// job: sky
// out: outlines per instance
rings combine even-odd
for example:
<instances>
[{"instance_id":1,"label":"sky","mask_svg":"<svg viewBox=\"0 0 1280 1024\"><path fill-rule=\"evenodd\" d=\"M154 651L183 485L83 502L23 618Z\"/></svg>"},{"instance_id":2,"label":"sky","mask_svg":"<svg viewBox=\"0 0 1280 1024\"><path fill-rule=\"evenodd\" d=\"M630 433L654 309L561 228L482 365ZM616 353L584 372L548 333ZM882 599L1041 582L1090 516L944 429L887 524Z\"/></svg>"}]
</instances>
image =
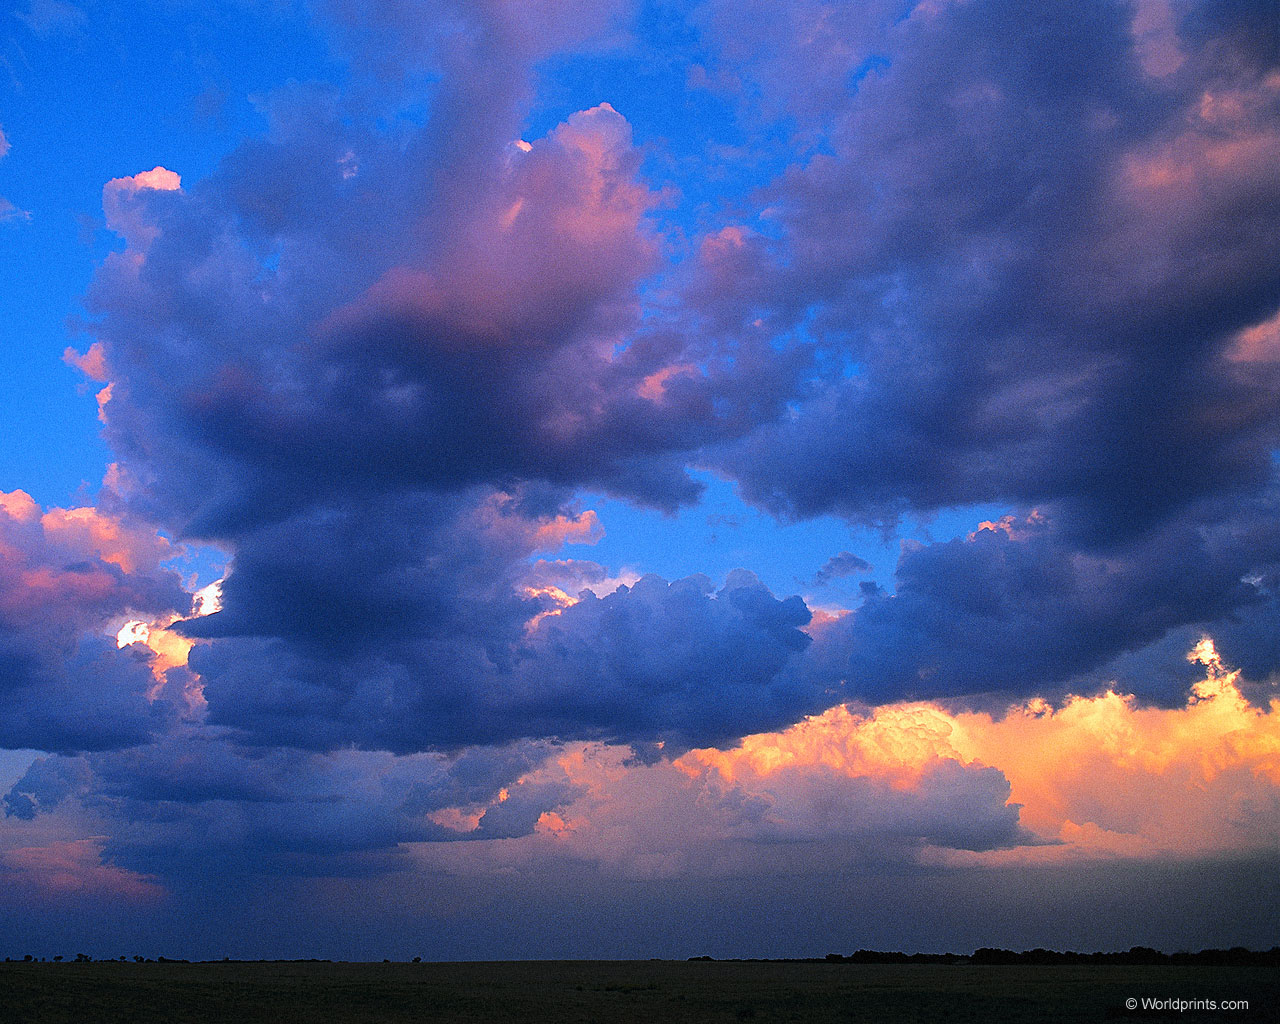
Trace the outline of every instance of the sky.
<instances>
[{"instance_id":1,"label":"sky","mask_svg":"<svg viewBox=\"0 0 1280 1024\"><path fill-rule=\"evenodd\" d=\"M452 959L823 955L860 949L1271 947L1280 942L1280 18L1270 0L1096 0L1071 6L994 0L379 0L237 0L15 0L0 15L0 928L3 955Z\"/></svg>"}]
</instances>

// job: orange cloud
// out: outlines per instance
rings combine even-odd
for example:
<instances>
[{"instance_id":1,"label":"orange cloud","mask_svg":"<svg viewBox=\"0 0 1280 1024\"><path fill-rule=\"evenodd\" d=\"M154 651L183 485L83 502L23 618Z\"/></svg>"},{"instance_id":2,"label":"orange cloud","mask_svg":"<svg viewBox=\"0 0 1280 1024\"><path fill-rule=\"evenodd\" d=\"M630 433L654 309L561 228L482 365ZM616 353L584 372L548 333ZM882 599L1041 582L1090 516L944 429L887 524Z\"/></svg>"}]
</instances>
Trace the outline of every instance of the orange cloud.
<instances>
[{"instance_id":1,"label":"orange cloud","mask_svg":"<svg viewBox=\"0 0 1280 1024\"><path fill-rule=\"evenodd\" d=\"M538 613L528 620L525 627L527 632L532 633L545 618L559 615L564 609L577 603L578 599L574 597L555 585L548 584L537 586L527 586L523 588L523 592L526 597L533 598L541 597L552 602L552 607Z\"/></svg>"},{"instance_id":2,"label":"orange cloud","mask_svg":"<svg viewBox=\"0 0 1280 1024\"><path fill-rule=\"evenodd\" d=\"M1030 705L1014 709L1001 721L977 712L955 716L952 743L960 759L975 759L999 767L1011 782L1013 798L1024 805L1023 820L1029 827L1081 849L1112 853L1141 852L1193 855L1247 848L1273 848L1280 844L1280 703L1273 700L1268 711L1249 705L1238 688L1239 673L1223 668L1210 641L1205 639L1191 655L1205 666L1206 678L1195 685L1187 705L1178 709L1139 708L1133 698L1110 692L1094 698L1073 698L1057 710Z\"/></svg>"},{"instance_id":3,"label":"orange cloud","mask_svg":"<svg viewBox=\"0 0 1280 1024\"><path fill-rule=\"evenodd\" d=\"M594 510L589 509L577 516L560 515L539 524L535 536L536 549L546 551L555 551L566 543L595 543L605 535Z\"/></svg>"},{"instance_id":4,"label":"orange cloud","mask_svg":"<svg viewBox=\"0 0 1280 1024\"><path fill-rule=\"evenodd\" d=\"M984 712L954 712L925 701L862 710L840 705L779 732L748 736L732 750L698 749L671 761L638 764L624 745L574 743L520 780L520 786L562 782L578 794L570 802L544 811L532 835L459 850L457 844L423 844L414 853L425 863L465 874L484 874L550 854L596 863L611 873L632 877L708 876L792 871L798 855L810 866L822 857L843 865L865 848L919 863L984 866L1140 857L1191 858L1273 849L1280 845L1280 699L1265 711L1243 700L1238 672L1225 667L1207 637L1189 655L1206 670L1184 707L1167 709L1139 707L1133 697L1112 693L1069 699L1057 708L1037 698L997 716ZM434 813L432 820L459 831L474 831L486 808L464 807Z\"/></svg>"},{"instance_id":5,"label":"orange cloud","mask_svg":"<svg viewBox=\"0 0 1280 1024\"><path fill-rule=\"evenodd\" d=\"M1011 540L1019 541L1027 539L1035 529L1045 526L1048 521L1038 509L1033 509L1024 519L1014 515L1006 515L995 521L981 521L977 529L967 535L967 539L971 542L976 540L979 532L986 530L1005 533Z\"/></svg>"},{"instance_id":6,"label":"orange cloud","mask_svg":"<svg viewBox=\"0 0 1280 1024\"><path fill-rule=\"evenodd\" d=\"M1280 699L1268 711L1249 705L1239 690L1239 672L1224 667L1207 637L1188 656L1206 668L1185 706L1176 709L1140 708L1133 697L1110 692L1094 697L1071 697L1057 710L1040 699L1012 708L1002 718L983 712L952 713L930 703L888 705L863 714L841 705L779 733L749 736L733 751L699 750L685 755L676 765L692 777L710 768L727 782L749 784L797 767L818 766L849 777L886 779L895 789L911 789L939 760L997 768L1011 783L1010 802L1021 805L1021 823L1040 835L1063 844L1025 854L1039 860L1082 855L1170 854L1187 856L1280 846ZM1025 855L1003 852L963 856L1008 858Z\"/></svg>"}]
</instances>

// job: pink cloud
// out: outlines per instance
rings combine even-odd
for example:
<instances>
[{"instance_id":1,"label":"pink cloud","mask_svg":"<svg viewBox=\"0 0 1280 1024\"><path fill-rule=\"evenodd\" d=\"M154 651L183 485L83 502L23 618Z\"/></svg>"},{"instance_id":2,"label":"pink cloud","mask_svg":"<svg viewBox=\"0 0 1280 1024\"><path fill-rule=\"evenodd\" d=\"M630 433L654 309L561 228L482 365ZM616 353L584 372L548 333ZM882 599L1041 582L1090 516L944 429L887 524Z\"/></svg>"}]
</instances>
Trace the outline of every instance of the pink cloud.
<instances>
[{"instance_id":1,"label":"pink cloud","mask_svg":"<svg viewBox=\"0 0 1280 1024\"><path fill-rule=\"evenodd\" d=\"M104 347L101 342L94 342L85 353L81 354L71 347L65 349L63 355L63 362L78 369L93 381L106 382L110 375L107 367Z\"/></svg>"},{"instance_id":2,"label":"pink cloud","mask_svg":"<svg viewBox=\"0 0 1280 1024\"><path fill-rule=\"evenodd\" d=\"M128 614L163 615L168 623L189 603L175 573L162 567L164 561L178 554L168 540L151 528L133 524L90 507L42 509L26 492L16 491L0 494L0 623L49 656L81 635L112 635Z\"/></svg>"},{"instance_id":3,"label":"pink cloud","mask_svg":"<svg viewBox=\"0 0 1280 1024\"><path fill-rule=\"evenodd\" d=\"M1185 62L1185 57L1181 49L1177 33L1176 14L1170 0L1138 0L1134 8L1131 29L1140 64L1145 74L1155 78L1164 78L1176 72Z\"/></svg>"},{"instance_id":4,"label":"pink cloud","mask_svg":"<svg viewBox=\"0 0 1280 1024\"><path fill-rule=\"evenodd\" d=\"M11 905L84 898L107 899L139 904L154 904L166 897L166 891L156 878L117 867L103 859L104 839L96 837L69 841L56 841L44 846L26 847L0 851L0 876L6 884L0 888L0 899Z\"/></svg>"},{"instance_id":5,"label":"pink cloud","mask_svg":"<svg viewBox=\"0 0 1280 1024\"><path fill-rule=\"evenodd\" d=\"M1234 342L1227 352L1227 358L1233 362L1248 364L1265 364L1280 365L1280 310L1275 315L1238 333ZM1256 369L1255 365L1249 369Z\"/></svg>"},{"instance_id":6,"label":"pink cloud","mask_svg":"<svg viewBox=\"0 0 1280 1024\"><path fill-rule=\"evenodd\" d=\"M473 217L457 225L430 265L392 267L355 302L338 311L329 321L330 328L354 328L363 322L388 317L404 318L432 329L423 333L424 343L445 348L520 346L534 350L566 343L584 330L604 330L632 309L631 289L637 277L651 267L656 251L643 219L659 198L636 179L639 157L632 145L630 124L609 105L603 104L573 115L543 139L510 148L507 163L491 191L478 197Z\"/></svg>"},{"instance_id":7,"label":"pink cloud","mask_svg":"<svg viewBox=\"0 0 1280 1024\"><path fill-rule=\"evenodd\" d=\"M182 187L179 174L157 165L151 170L110 180L103 188L103 208L108 228L125 238L130 248L144 251L159 233L159 227L155 225L147 210L146 197L148 193L178 191Z\"/></svg>"}]
</instances>

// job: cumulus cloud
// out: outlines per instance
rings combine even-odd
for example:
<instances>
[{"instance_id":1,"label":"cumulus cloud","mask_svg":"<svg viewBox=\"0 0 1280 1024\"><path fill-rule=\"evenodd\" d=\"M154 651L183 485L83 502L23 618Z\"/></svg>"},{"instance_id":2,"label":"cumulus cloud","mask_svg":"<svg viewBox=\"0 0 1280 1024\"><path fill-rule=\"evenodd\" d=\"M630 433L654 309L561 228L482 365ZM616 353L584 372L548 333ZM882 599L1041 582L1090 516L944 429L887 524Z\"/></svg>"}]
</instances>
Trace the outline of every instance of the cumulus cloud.
<instances>
[{"instance_id":1,"label":"cumulus cloud","mask_svg":"<svg viewBox=\"0 0 1280 1024\"><path fill-rule=\"evenodd\" d=\"M871 571L872 566L866 560L848 551L842 551L827 560L814 576L811 585L816 586L823 586L833 580Z\"/></svg>"},{"instance_id":2,"label":"cumulus cloud","mask_svg":"<svg viewBox=\"0 0 1280 1024\"><path fill-rule=\"evenodd\" d=\"M1146 708L1116 691L1064 700L1057 707L1037 698L1000 713L949 710L928 701L867 708L841 704L778 732L749 735L733 749L695 749L672 761L638 764L625 748L573 743L527 777L543 785L571 782L579 793L549 813L518 843L481 852L430 846L415 851L424 864L465 872L500 873L514 864L589 862L611 877L675 879L782 875L848 868L851 863L996 868L1017 865L1051 866L1124 860L1150 862L1262 853L1273 848L1280 815L1276 794L1277 706L1261 709L1242 699L1242 674L1222 663L1211 640L1204 637L1187 656L1199 676L1190 698L1178 708Z\"/></svg>"},{"instance_id":3,"label":"cumulus cloud","mask_svg":"<svg viewBox=\"0 0 1280 1024\"><path fill-rule=\"evenodd\" d=\"M681 355L680 338L651 332L624 345L638 326L637 282L653 268L657 245L646 217L659 198L636 178L639 160L626 120L606 104L574 115L544 138L506 147L467 192L465 211L435 207L430 180L411 180L393 141L344 127L321 95L300 89L276 100L274 133L233 153L219 176L182 191L172 178L120 179L105 193L114 224L129 244L104 264L87 301L100 318L92 328L112 376L105 432L123 468L141 482L132 504L192 534L219 539L333 493L502 486L519 479L599 487L669 508L698 494L677 456L709 437L744 429L759 406L781 401L787 384L756 383L735 397L737 379L763 380L766 368L741 352L736 363L668 382L656 402L643 383ZM348 151L361 153L359 174L345 178L339 160ZM719 423L713 398L733 422Z\"/></svg>"},{"instance_id":4,"label":"cumulus cloud","mask_svg":"<svg viewBox=\"0 0 1280 1024\"><path fill-rule=\"evenodd\" d=\"M829 703L829 681L784 671L810 642L801 629L810 615L800 598L777 599L749 573L738 572L717 592L705 577L669 582L652 575L598 597L589 588L562 602L536 586L526 598L494 581L496 593L446 593L440 600L475 602L474 610L451 605L400 608L394 591L383 608L356 594L338 594L339 607L317 607L329 594L303 586L256 606L277 617L258 627L236 626L234 630L275 634L269 639L238 635L194 647L189 663L200 674L212 724L234 727L251 742L327 749L349 743L404 752L541 736L669 745L673 749L729 742L746 732L777 726ZM239 608L236 570L226 581L225 610L188 626L186 631L220 635ZM349 611L370 621L338 619ZM286 574L263 573L266 578L288 580ZM297 608L298 620L280 621Z\"/></svg>"},{"instance_id":5,"label":"cumulus cloud","mask_svg":"<svg viewBox=\"0 0 1280 1024\"><path fill-rule=\"evenodd\" d=\"M47 845L0 850L0 877L5 881L3 901L10 904L37 902L47 909L61 905L83 906L84 902L102 901L118 904L155 904L165 896L165 890L158 879L121 868L103 858L103 840L98 838L54 842Z\"/></svg>"},{"instance_id":6,"label":"cumulus cloud","mask_svg":"<svg viewBox=\"0 0 1280 1024\"><path fill-rule=\"evenodd\" d=\"M744 34L714 17L705 29L725 53L741 51L744 103L760 88L796 108L810 101L827 114L804 129L822 142L758 193L759 216L704 237L686 295L723 330L803 331L812 341L817 369L786 414L717 449L715 463L738 479L745 498L788 519L830 514L884 528L924 512L986 502L1047 514L1053 526L1028 537L986 535L903 551L896 594L872 593L841 626L850 680L873 700L1005 690L1029 693L1096 670L1177 630L1212 622L1243 638L1235 622L1257 619L1276 562L1274 461L1280 400L1269 339L1280 302L1280 266L1266 237L1276 231L1276 113L1280 99L1273 31L1250 5L1098 4L1081 17L1033 16L1014 3L918 4L907 17L833 29L856 15L832 4L779 5ZM818 54L779 73L750 41L775 34ZM1185 671L1131 682L1146 698L1180 702ZM819 101L813 77L832 81L832 67L849 88ZM814 31L798 35L785 27L801 7Z\"/></svg>"},{"instance_id":7,"label":"cumulus cloud","mask_svg":"<svg viewBox=\"0 0 1280 1024\"><path fill-rule=\"evenodd\" d=\"M626 3L405 2L324 6L360 89L296 83L256 101L266 126L200 181L161 167L108 181L102 209L124 247L106 257L87 296L89 347L64 358L96 383L104 436L117 456L95 509L40 510L22 493L5 496L0 522L0 744L49 750L4 797L9 827L35 830L0 858L0 872L64 874L104 890L225 872L351 876L482 858L563 857L644 878L744 874L859 862L987 864L1084 855L1199 854L1274 838L1274 711L1263 713L1275 656L1280 269L1275 258L1278 71L1252 4L1102 4L1049 14L1006 0L894 5L704 3L693 16L705 84L741 103L742 125L788 142L773 179L745 202L697 207L655 179L659 146L606 96L532 117L534 75L561 55L614 46L634 13ZM670 512L699 498L690 466L732 476L745 499L785 519L831 514L876 526L981 502L1000 506L966 538L903 545L893 592L866 585L854 610L817 614L746 572L669 581L566 555L610 527L578 495L591 490ZM230 558L216 610L194 618L166 535L220 544ZM1209 795L1184 800L1195 841L1160 845L1175 816L1139 811L1166 776ZM1202 679L1176 646L1208 624L1249 681L1208 658ZM870 570L864 559L841 550L811 578L817 587Z\"/></svg>"},{"instance_id":8,"label":"cumulus cloud","mask_svg":"<svg viewBox=\"0 0 1280 1024\"><path fill-rule=\"evenodd\" d=\"M1139 707L1133 696L1111 691L1092 697L1070 697L1056 707L1038 698L996 715L983 711L954 712L930 703L887 705L860 713L843 704L780 733L747 737L737 750L690 752L678 763L714 772L728 782L785 791L802 784L838 787L840 780L875 780L889 785L902 802L884 811L890 818L910 807L913 821L928 820L921 804L910 804L900 796L913 792L923 804L938 772L950 781L945 785L1001 792L1001 802L979 800L972 790L960 800L977 813L963 817L951 825L976 830L968 842L953 836L932 844L950 863L1045 862L1094 857L1202 856L1223 850L1262 850L1272 845L1280 827L1280 801L1276 797L1278 720L1274 695L1268 707L1251 706L1241 695L1242 674L1222 662L1211 638L1202 638L1184 658L1194 665L1198 679L1188 699L1176 708ZM818 809L853 829L877 821L876 813L833 817L850 795L797 801L796 811ZM1000 832L1000 822L1027 832Z\"/></svg>"},{"instance_id":9,"label":"cumulus cloud","mask_svg":"<svg viewBox=\"0 0 1280 1024\"><path fill-rule=\"evenodd\" d=\"M869 68L832 122L828 148L783 174L763 195L775 229L755 246L753 273L738 279L737 305L753 318L762 307L779 326L806 317L818 343L853 370L819 382L794 413L725 451L724 460L751 499L786 515L833 512L864 521L892 521L902 512L984 501L1059 504L1091 543L1139 531L1207 496L1255 492L1267 479L1277 411L1274 383L1239 373L1223 353L1230 338L1274 315L1280 300L1280 271L1265 239L1277 204L1274 180L1276 77L1270 69L1238 58L1247 44L1217 27L1178 38L1187 62L1175 75L1151 78L1135 51L1130 7L1099 3L1082 16L1033 15L1015 3L923 4L885 36L884 60ZM711 251L704 272L714 278L725 255ZM1163 47L1175 28L1162 19Z\"/></svg>"},{"instance_id":10,"label":"cumulus cloud","mask_svg":"<svg viewBox=\"0 0 1280 1024\"><path fill-rule=\"evenodd\" d=\"M577 791L553 813L543 813L535 829L510 848L479 855L473 870L493 870L511 858L594 863L609 876L661 879L760 876L875 862L913 863L929 849L988 851L1044 842L1019 825L1019 806L1010 802L1010 785L998 769L963 761L930 736L911 709L881 709L874 718L855 718L842 707L779 732L751 735L737 749L694 749L675 761L637 762L626 747L574 743L528 777L541 785L571 784ZM417 853L426 863L461 867L457 853L441 848L423 848Z\"/></svg>"},{"instance_id":11,"label":"cumulus cloud","mask_svg":"<svg viewBox=\"0 0 1280 1024\"><path fill-rule=\"evenodd\" d=\"M6 710L0 721L0 743L7 747L58 750L108 747L142 741L175 715L185 681L175 674L172 690L158 689L147 649L119 648L114 634L127 619L137 616L174 618L190 609L190 598L176 573L160 565L172 553L168 541L151 530L84 508L43 510L23 491L0 495L0 688L5 692Z\"/></svg>"},{"instance_id":12,"label":"cumulus cloud","mask_svg":"<svg viewBox=\"0 0 1280 1024\"><path fill-rule=\"evenodd\" d=\"M1056 708L1034 701L997 718L982 712L960 714L951 719L950 742L960 757L975 757L1000 766L1011 781L1015 798L1025 803L1023 820L1041 834L1058 837L1065 846L1057 851L1028 851L1028 857L1199 857L1223 852L1273 849L1280 830L1280 802L1277 798L1280 764L1276 759L1280 704L1273 693L1263 708L1244 700L1242 672L1223 663L1211 638L1203 636L1185 657L1197 667L1199 679L1183 706L1165 709L1139 707L1132 697L1111 691L1092 698L1072 698Z\"/></svg>"},{"instance_id":13,"label":"cumulus cloud","mask_svg":"<svg viewBox=\"0 0 1280 1024\"><path fill-rule=\"evenodd\" d=\"M497 748L477 748L450 755L426 754L398 757L384 752L340 751L322 755L287 749L242 748L210 730L195 730L124 750L38 759L4 797L6 816L25 822L85 821L114 833L104 849L113 862L126 870L184 882L210 869L222 874L364 874L404 868L403 843L512 837L531 831L539 816L567 802L576 792L571 785L523 784L521 778L545 760L550 748L536 743ZM434 820L447 807L473 814L480 828L469 833ZM125 833L116 828L122 819L132 823Z\"/></svg>"},{"instance_id":14,"label":"cumulus cloud","mask_svg":"<svg viewBox=\"0 0 1280 1024\"><path fill-rule=\"evenodd\" d=\"M823 638L827 658L848 657L849 692L874 704L906 697L958 697L995 691L1021 696L1066 686L1126 653L1143 650L1177 627L1247 614L1266 599L1260 584L1244 578L1252 565L1280 557L1279 540L1269 502L1250 508L1222 510L1192 522L1178 522L1098 556L1082 552L1051 518L1039 513L986 523L967 537L943 543L903 545L894 592L872 591L855 611L830 627ZM1180 705L1190 679L1150 670L1130 673L1126 679L1145 699Z\"/></svg>"},{"instance_id":15,"label":"cumulus cloud","mask_svg":"<svg viewBox=\"0 0 1280 1024\"><path fill-rule=\"evenodd\" d=\"M656 269L661 243L652 215L666 199L643 181L629 122L606 102L573 114L543 136L526 141L481 120L443 146L436 134L458 117L447 82L429 121L410 142L389 136L370 116L346 117L332 89L294 85L264 102L267 135L242 145L212 178L186 186L164 167L109 183L103 205L126 246L106 259L90 292L92 347L71 362L107 382L101 402L106 438L120 457L100 500L104 508L153 519L181 536L213 540L233 552L218 612L173 628L198 643L190 655L212 723L237 728L248 742L326 749L350 743L402 752L536 736L601 736L640 743L719 743L816 707L814 693L776 683L786 662L806 644L800 600L778 600L748 576L733 576L718 595L703 581L625 585L603 598L549 587L529 560L600 536L596 513L575 506L573 488L592 486L668 510L698 495L684 458L706 438L739 433L782 402L790 383L766 337L711 362L689 358L702 342L643 322L639 286ZM495 34L439 57L457 73L486 71L490 45L526 53L510 23L543 15L504 8L468 11ZM707 702L709 690L734 699Z\"/></svg>"}]
</instances>

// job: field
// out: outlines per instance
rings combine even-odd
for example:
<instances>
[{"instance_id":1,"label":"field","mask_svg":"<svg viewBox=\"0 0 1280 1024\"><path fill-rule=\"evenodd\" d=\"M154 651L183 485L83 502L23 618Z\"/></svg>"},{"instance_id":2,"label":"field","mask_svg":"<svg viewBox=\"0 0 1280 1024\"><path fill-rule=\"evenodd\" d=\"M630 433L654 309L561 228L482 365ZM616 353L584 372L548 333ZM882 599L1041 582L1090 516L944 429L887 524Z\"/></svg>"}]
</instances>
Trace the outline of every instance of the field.
<instances>
[{"instance_id":1,"label":"field","mask_svg":"<svg viewBox=\"0 0 1280 1024\"><path fill-rule=\"evenodd\" d=\"M190 1024L194 1022L365 1024L375 1022L553 1022L557 1024L685 1022L776 1022L950 1022L1000 1022L1004 1024L1119 1020L1200 1022L1280 1020L1280 973L1272 968L1216 967L892 965L652 961L644 962L384 963L0 963L0 1020L37 1024ZM1248 1011L1125 1010L1126 998L1248 1000Z\"/></svg>"}]
</instances>

